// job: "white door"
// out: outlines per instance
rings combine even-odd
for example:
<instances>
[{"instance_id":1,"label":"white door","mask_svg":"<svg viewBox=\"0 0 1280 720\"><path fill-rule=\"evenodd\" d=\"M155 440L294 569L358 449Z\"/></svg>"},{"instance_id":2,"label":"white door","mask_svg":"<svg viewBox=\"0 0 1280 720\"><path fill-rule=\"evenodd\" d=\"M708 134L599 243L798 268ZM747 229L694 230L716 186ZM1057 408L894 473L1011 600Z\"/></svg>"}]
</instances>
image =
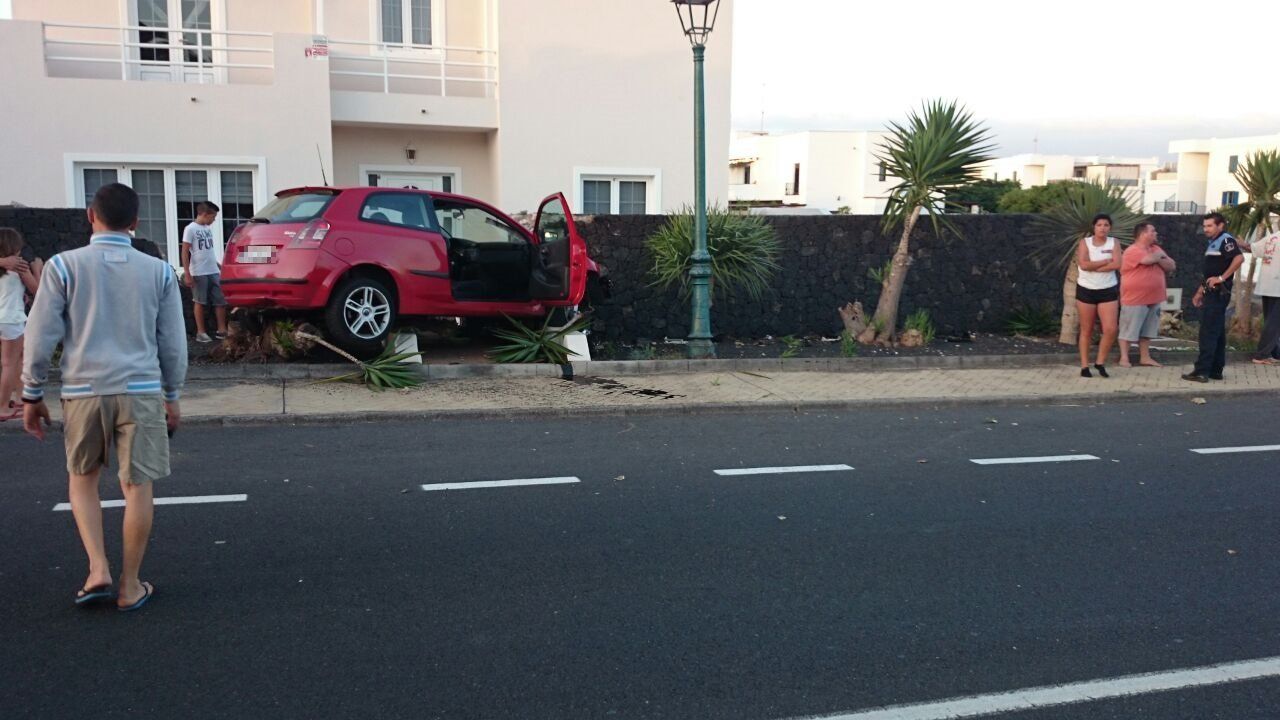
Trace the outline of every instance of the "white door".
<instances>
[{"instance_id":1,"label":"white door","mask_svg":"<svg viewBox=\"0 0 1280 720\"><path fill-rule=\"evenodd\" d=\"M212 0L133 0L135 23L142 29L137 31L136 57L138 61L138 78L144 80L196 83L211 83L215 81L215 69L209 66L213 63Z\"/></svg>"}]
</instances>

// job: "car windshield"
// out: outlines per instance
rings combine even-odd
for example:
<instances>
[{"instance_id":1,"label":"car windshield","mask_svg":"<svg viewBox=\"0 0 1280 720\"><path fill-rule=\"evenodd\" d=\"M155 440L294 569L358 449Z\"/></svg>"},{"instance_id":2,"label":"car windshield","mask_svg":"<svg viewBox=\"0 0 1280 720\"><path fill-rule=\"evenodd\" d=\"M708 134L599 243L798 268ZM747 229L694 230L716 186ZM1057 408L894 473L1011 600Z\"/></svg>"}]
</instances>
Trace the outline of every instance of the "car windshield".
<instances>
[{"instance_id":1,"label":"car windshield","mask_svg":"<svg viewBox=\"0 0 1280 720\"><path fill-rule=\"evenodd\" d=\"M254 215L250 222L289 223L305 223L321 215L336 197L336 193L309 192L279 196Z\"/></svg>"}]
</instances>

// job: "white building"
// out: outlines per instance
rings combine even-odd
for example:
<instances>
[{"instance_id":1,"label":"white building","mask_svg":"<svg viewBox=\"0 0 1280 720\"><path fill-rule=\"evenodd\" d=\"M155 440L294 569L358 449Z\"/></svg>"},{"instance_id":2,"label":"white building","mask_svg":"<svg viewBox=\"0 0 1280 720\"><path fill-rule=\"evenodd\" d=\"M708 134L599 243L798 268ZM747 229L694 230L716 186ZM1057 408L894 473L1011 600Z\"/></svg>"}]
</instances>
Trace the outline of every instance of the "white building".
<instances>
[{"instance_id":1,"label":"white building","mask_svg":"<svg viewBox=\"0 0 1280 720\"><path fill-rule=\"evenodd\" d=\"M223 207L219 241L279 189L311 184L414 186L454 191L488 200L511 213L535 209L543 196L562 190L579 213L658 213L692 201L692 62L690 48L668 1L592 3L560 0L12 0L12 19L0 23L0 202L46 207L83 206L101 184L115 180L131 184L143 196L139 235L154 240L175 259L180 229L192 218L195 201L210 199ZM723 0L718 24L707 48L708 199L727 201L732 0Z\"/></svg>"},{"instance_id":2,"label":"white building","mask_svg":"<svg viewBox=\"0 0 1280 720\"><path fill-rule=\"evenodd\" d=\"M1157 171L1148 182L1148 197L1147 212L1162 213L1204 213L1222 206L1235 205L1248 200L1248 196L1233 175L1238 167L1252 154L1261 150L1280 150L1280 132L1274 135L1234 138L1220 138L1172 141L1169 146L1170 153L1176 153L1178 157L1176 171Z\"/></svg>"},{"instance_id":3,"label":"white building","mask_svg":"<svg viewBox=\"0 0 1280 720\"><path fill-rule=\"evenodd\" d=\"M875 156L884 133L861 131L811 131L777 135L752 132L735 132L729 153L729 200L737 203L794 206L833 211L846 207L854 214L878 214L884 211L888 192L895 182L884 172Z\"/></svg>"},{"instance_id":4,"label":"white building","mask_svg":"<svg viewBox=\"0 0 1280 720\"><path fill-rule=\"evenodd\" d=\"M1017 181L1025 188L1044 185L1049 183L1068 180L1095 181L1103 184L1121 186L1131 192L1135 209L1145 205L1147 179L1160 165L1158 157L1123 157L1021 154L991 160L982 165L981 175L984 179Z\"/></svg>"}]
</instances>

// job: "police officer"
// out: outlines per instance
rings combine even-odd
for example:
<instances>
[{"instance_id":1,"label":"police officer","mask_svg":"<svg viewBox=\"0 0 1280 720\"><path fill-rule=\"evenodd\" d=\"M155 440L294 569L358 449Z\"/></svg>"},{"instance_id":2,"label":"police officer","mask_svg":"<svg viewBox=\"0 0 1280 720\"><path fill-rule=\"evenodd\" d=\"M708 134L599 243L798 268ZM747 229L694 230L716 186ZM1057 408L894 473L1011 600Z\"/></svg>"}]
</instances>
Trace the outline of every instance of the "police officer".
<instances>
[{"instance_id":1,"label":"police officer","mask_svg":"<svg viewBox=\"0 0 1280 720\"><path fill-rule=\"evenodd\" d=\"M1226 311L1230 301L1234 275L1244 261L1240 242L1225 230L1226 220L1222 213L1212 212L1203 217L1203 230L1209 241L1204 257L1204 281L1193 297L1192 304L1202 310L1199 331L1199 354L1192 372L1181 376L1185 380L1204 383L1210 380L1222 380L1225 363L1227 338Z\"/></svg>"}]
</instances>

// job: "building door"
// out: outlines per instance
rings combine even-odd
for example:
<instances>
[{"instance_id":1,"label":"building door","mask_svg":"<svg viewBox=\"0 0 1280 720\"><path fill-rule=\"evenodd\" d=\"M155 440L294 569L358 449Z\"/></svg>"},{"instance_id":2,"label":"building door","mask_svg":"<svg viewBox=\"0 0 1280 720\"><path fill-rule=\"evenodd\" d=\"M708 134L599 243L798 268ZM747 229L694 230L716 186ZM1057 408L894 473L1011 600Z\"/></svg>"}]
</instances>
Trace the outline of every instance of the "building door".
<instances>
[{"instance_id":1,"label":"building door","mask_svg":"<svg viewBox=\"0 0 1280 720\"><path fill-rule=\"evenodd\" d=\"M136 32L138 71L138 78L142 80L197 83L215 83L213 26L213 0L132 0L133 22L139 28Z\"/></svg>"}]
</instances>

